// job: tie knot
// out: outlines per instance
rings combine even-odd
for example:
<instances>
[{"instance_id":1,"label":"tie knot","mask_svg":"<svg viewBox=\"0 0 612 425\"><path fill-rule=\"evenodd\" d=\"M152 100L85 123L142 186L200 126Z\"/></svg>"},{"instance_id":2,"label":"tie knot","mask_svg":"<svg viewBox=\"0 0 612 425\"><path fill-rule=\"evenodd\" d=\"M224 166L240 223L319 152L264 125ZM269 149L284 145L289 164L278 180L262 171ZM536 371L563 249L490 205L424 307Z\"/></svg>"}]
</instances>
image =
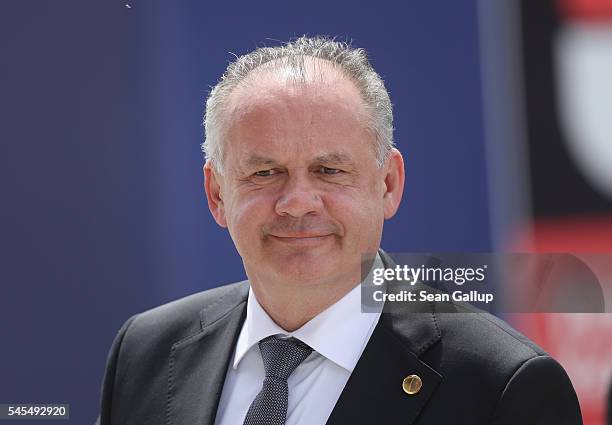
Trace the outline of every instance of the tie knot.
<instances>
[{"instance_id":1,"label":"tie knot","mask_svg":"<svg viewBox=\"0 0 612 425\"><path fill-rule=\"evenodd\" d=\"M259 346L263 361L266 374L267 377L274 377L286 380L302 361L306 359L312 351L311 347L293 337L284 339L277 336L272 336L264 339L259 342Z\"/></svg>"}]
</instances>

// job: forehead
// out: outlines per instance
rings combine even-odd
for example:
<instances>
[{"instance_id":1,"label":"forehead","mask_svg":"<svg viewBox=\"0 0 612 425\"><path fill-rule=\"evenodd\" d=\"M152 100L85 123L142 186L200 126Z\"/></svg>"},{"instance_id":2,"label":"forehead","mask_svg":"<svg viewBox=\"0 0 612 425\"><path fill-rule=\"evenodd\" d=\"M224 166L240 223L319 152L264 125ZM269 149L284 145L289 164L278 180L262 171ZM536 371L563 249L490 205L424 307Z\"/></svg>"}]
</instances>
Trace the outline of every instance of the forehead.
<instances>
[{"instance_id":1,"label":"forehead","mask_svg":"<svg viewBox=\"0 0 612 425\"><path fill-rule=\"evenodd\" d=\"M276 107L286 108L290 107L303 109L308 108L318 109L327 108L336 112L345 112L350 109L352 113L361 114L360 119L367 118L366 105L359 91L354 83L338 69L326 61L320 59L308 58L299 66L284 64L267 63L252 71L232 92L229 97L228 108L233 114L232 118L236 119L253 110Z\"/></svg>"},{"instance_id":2,"label":"forehead","mask_svg":"<svg viewBox=\"0 0 612 425\"><path fill-rule=\"evenodd\" d=\"M310 149L319 155L321 150L334 151L346 151L365 146L373 152L374 138L368 127L369 116L364 102L357 88L352 81L337 72L332 71L297 81L288 69L276 69L250 76L229 96L227 122L228 150L265 150L267 154L274 153L293 153Z\"/></svg>"}]
</instances>

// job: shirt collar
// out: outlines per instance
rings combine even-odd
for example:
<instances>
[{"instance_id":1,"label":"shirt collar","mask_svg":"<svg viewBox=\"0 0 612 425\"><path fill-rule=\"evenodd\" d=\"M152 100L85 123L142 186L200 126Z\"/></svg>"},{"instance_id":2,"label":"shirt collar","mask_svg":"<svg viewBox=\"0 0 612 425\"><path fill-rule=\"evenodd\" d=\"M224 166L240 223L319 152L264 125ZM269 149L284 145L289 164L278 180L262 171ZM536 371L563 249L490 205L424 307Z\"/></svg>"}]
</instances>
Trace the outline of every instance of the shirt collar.
<instances>
[{"instance_id":1,"label":"shirt collar","mask_svg":"<svg viewBox=\"0 0 612 425\"><path fill-rule=\"evenodd\" d=\"M356 286L342 298L312 319L300 328L292 332L287 332L274 322L259 303L251 289L249 289L246 318L241 330L237 343L233 364L235 370L247 352L261 340L269 336L279 334L287 336L292 336L304 342L317 352L346 370L352 372L380 316L380 311L373 313L361 313L361 297L360 284ZM378 255L376 261L381 261Z\"/></svg>"}]
</instances>

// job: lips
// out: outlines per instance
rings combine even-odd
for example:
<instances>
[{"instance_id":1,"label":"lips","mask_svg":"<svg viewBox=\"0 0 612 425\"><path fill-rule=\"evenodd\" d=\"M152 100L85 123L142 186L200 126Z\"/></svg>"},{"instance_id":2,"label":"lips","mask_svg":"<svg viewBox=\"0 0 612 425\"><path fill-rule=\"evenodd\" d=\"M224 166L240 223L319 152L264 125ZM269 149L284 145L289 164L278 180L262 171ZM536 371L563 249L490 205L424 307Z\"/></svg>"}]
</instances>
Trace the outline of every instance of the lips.
<instances>
[{"instance_id":1,"label":"lips","mask_svg":"<svg viewBox=\"0 0 612 425\"><path fill-rule=\"evenodd\" d=\"M329 233L295 233L281 234L277 234L271 233L270 235L277 238L296 239L318 238L328 236L332 235Z\"/></svg>"},{"instance_id":2,"label":"lips","mask_svg":"<svg viewBox=\"0 0 612 425\"><path fill-rule=\"evenodd\" d=\"M262 230L265 237L276 241L287 243L315 244L327 240L336 235L342 236L341 229L336 224L325 222L306 222L280 221L264 227Z\"/></svg>"},{"instance_id":3,"label":"lips","mask_svg":"<svg viewBox=\"0 0 612 425\"><path fill-rule=\"evenodd\" d=\"M326 241L333 235L331 234L288 234L278 235L270 234L269 237L273 240L282 243L290 245L298 245L303 246L316 245Z\"/></svg>"}]
</instances>

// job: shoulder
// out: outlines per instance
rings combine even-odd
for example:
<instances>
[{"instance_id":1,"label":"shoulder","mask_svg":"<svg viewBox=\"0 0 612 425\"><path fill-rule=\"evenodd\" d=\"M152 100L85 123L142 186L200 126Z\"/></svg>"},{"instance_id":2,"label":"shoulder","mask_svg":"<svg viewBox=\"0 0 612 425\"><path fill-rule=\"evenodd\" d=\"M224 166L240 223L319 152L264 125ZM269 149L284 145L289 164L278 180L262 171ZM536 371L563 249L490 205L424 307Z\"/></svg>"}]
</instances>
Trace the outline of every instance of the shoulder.
<instances>
[{"instance_id":1,"label":"shoulder","mask_svg":"<svg viewBox=\"0 0 612 425\"><path fill-rule=\"evenodd\" d=\"M149 423L142 418L163 417L170 365L169 360L173 348L177 343L201 332L204 323L209 324L244 306L248 295L248 282L243 281L194 294L135 315L128 319L117 334L108 355L102 388L100 424L127 423L130 416L140 418L137 422Z\"/></svg>"},{"instance_id":2,"label":"shoulder","mask_svg":"<svg viewBox=\"0 0 612 425\"><path fill-rule=\"evenodd\" d=\"M436 317L442 339L424 355L428 362L432 362L444 377L449 394L460 394L463 390L481 400L488 400L489 409L485 409L490 418L497 418L500 423L537 423L576 424L581 423L577 398L569 378L563 368L538 345L499 318L484 312L465 313L437 313ZM536 413L543 418L543 422L533 421ZM467 403L466 398L461 398L463 404Z\"/></svg>"},{"instance_id":3,"label":"shoulder","mask_svg":"<svg viewBox=\"0 0 612 425\"><path fill-rule=\"evenodd\" d=\"M480 352L476 354L480 364L486 366L486 372L482 375L493 381L498 379L501 385L495 388L498 399L492 417L495 423L513 423L570 424L574 425L582 423L580 408L576 394L568 375L561 365L539 346L502 320L487 313L467 314L467 334L473 340L480 339Z\"/></svg>"},{"instance_id":4,"label":"shoulder","mask_svg":"<svg viewBox=\"0 0 612 425\"><path fill-rule=\"evenodd\" d=\"M439 339L423 352L419 358L442 376L442 382L436 392L436 397L444 402L451 411L472 411L479 418L470 422L505 424L520 423L547 424L580 424L580 410L575 392L564 369L538 345L500 319L486 312L473 311L460 313L436 312L433 316Z\"/></svg>"},{"instance_id":5,"label":"shoulder","mask_svg":"<svg viewBox=\"0 0 612 425\"><path fill-rule=\"evenodd\" d=\"M545 355L546 353L541 347L501 319L489 313L481 311L473 311L458 313L436 313L437 318L443 337L457 341L470 342L480 350L492 354L488 350L494 350L497 354L504 352L506 357L521 356L532 357L538 355Z\"/></svg>"},{"instance_id":6,"label":"shoulder","mask_svg":"<svg viewBox=\"0 0 612 425\"><path fill-rule=\"evenodd\" d=\"M468 369L477 368L480 374L493 374L508 379L525 362L533 358L541 356L549 356L542 348L502 320L486 312L470 312L468 313L437 313L436 318L441 336L442 354L445 359L453 365Z\"/></svg>"},{"instance_id":7,"label":"shoulder","mask_svg":"<svg viewBox=\"0 0 612 425\"><path fill-rule=\"evenodd\" d=\"M242 281L193 294L132 316L124 325L118 335L129 342L131 346L145 349L153 345L170 347L176 342L189 337L201 331L204 322L209 323L217 320L246 301L248 293L248 281Z\"/></svg>"}]
</instances>

